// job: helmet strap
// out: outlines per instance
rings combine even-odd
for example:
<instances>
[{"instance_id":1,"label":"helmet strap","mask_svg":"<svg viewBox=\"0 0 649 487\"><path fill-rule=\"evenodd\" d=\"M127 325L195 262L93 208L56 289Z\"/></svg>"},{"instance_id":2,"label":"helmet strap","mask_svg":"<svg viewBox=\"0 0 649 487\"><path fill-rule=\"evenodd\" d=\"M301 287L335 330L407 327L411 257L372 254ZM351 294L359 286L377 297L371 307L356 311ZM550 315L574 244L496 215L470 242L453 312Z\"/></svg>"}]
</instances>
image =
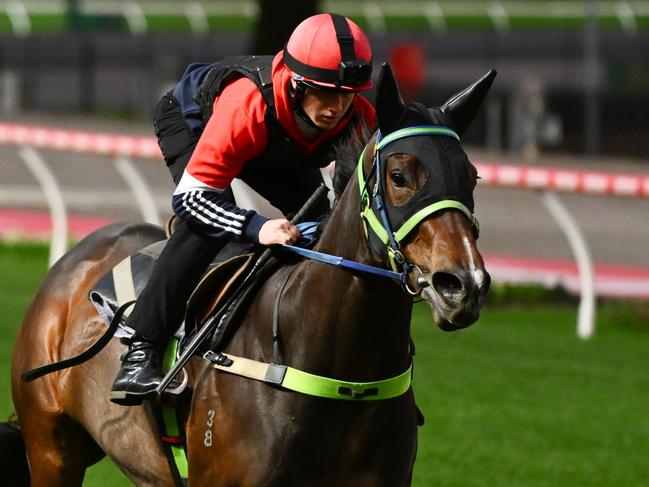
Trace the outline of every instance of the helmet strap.
<instances>
[{"instance_id":1,"label":"helmet strap","mask_svg":"<svg viewBox=\"0 0 649 487\"><path fill-rule=\"evenodd\" d=\"M309 130L313 130L322 131L311 119L304 110L302 104L307 86L299 80L291 79L288 88L289 95L294 107L293 110L298 122L303 122Z\"/></svg>"},{"instance_id":2,"label":"helmet strap","mask_svg":"<svg viewBox=\"0 0 649 487\"><path fill-rule=\"evenodd\" d=\"M346 18L338 14L330 13L336 33L337 40L340 48L341 56L341 60L343 63L357 60L354 48L354 41L352 33Z\"/></svg>"},{"instance_id":3,"label":"helmet strap","mask_svg":"<svg viewBox=\"0 0 649 487\"><path fill-rule=\"evenodd\" d=\"M325 130L316 125L306 113L301 104L295 105L294 111L295 115L298 120L298 127L301 122L306 125L307 130L311 131L312 130L317 131L318 134Z\"/></svg>"}]
</instances>

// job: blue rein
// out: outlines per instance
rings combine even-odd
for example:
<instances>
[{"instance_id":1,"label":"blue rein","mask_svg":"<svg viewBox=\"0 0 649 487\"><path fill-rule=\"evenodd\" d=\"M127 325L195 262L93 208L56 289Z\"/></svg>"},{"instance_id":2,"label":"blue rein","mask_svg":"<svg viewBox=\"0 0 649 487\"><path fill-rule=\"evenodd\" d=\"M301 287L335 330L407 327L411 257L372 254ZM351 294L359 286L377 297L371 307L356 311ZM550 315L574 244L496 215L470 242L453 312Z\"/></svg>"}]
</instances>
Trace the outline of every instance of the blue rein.
<instances>
[{"instance_id":1,"label":"blue rein","mask_svg":"<svg viewBox=\"0 0 649 487\"><path fill-rule=\"evenodd\" d=\"M312 260L335 266L342 268L361 272L389 278L398 281L402 284L406 283L407 272L397 272L345 259L341 257L290 245L281 245L285 249Z\"/></svg>"},{"instance_id":2,"label":"blue rein","mask_svg":"<svg viewBox=\"0 0 649 487\"><path fill-rule=\"evenodd\" d=\"M362 263L346 259L342 257L312 250L304 248L315 244L315 235L318 224L317 222L305 222L297 225L298 230L300 230L301 237L298 243L303 246L288 245L284 244L282 248L306 258L330 265L346 269L384 277L392 279L404 285L406 284L407 272L397 272Z\"/></svg>"}]
</instances>

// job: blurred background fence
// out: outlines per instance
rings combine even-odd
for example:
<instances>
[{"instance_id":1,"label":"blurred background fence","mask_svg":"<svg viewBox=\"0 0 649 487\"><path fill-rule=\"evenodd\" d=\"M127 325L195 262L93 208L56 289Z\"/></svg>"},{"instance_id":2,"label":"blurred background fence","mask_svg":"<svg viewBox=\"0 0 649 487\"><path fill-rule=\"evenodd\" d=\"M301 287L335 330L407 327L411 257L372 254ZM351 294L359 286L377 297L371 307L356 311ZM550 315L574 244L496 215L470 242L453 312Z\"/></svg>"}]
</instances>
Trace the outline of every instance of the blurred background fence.
<instances>
[{"instance_id":1,"label":"blurred background fence","mask_svg":"<svg viewBox=\"0 0 649 487\"><path fill-rule=\"evenodd\" d=\"M649 122L649 1L372 1L275 2L280 17L293 4L308 3L351 16L369 31L377 62L391 60L407 95L432 103L462 87L467 80L495 65L501 72L487 108L466 139L493 149L520 151L531 137L546 150L649 157ZM229 54L251 53L261 4L251 1L185 1L5 0L0 3L0 104L4 113L43 110L142 118L149 117L153 103L179 76L189 62L212 61Z\"/></svg>"}]
</instances>

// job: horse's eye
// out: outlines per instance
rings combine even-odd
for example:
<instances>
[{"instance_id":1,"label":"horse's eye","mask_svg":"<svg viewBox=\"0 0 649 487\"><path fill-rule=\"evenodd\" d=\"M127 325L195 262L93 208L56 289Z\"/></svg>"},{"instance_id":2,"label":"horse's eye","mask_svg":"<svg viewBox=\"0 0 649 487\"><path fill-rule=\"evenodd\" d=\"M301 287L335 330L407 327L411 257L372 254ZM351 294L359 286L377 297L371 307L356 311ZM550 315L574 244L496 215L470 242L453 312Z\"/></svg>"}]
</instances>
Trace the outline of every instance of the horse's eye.
<instances>
[{"instance_id":1,"label":"horse's eye","mask_svg":"<svg viewBox=\"0 0 649 487\"><path fill-rule=\"evenodd\" d=\"M391 177L393 184L397 187L404 187L408 184L404 176L400 171L396 170L391 172Z\"/></svg>"}]
</instances>

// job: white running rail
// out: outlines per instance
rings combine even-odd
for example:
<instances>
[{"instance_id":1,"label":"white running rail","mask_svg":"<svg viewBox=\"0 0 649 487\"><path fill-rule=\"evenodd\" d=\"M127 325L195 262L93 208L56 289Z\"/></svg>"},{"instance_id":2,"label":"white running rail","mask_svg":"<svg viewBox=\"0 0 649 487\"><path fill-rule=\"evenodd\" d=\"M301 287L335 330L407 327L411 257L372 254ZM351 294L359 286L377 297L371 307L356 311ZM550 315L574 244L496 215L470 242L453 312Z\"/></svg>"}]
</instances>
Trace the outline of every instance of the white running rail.
<instances>
[{"instance_id":1,"label":"white running rail","mask_svg":"<svg viewBox=\"0 0 649 487\"><path fill-rule=\"evenodd\" d=\"M586 339L592 336L594 330L596 297L593 282L593 264L588 247L577 222L562 203L557 193L562 192L641 198L649 198L649 175L625 173L615 173L532 166L501 165L476 163L481 178L480 184L493 186L522 188L541 191L543 204L557 222L568 240L578 266L581 292L577 333L580 338ZM156 223L160 222L150 189L130 160L131 158L158 159L162 158L157 142L154 137L138 137L0 123L0 144L20 145L23 159L39 182L47 198L54 227L51 260L57 258L65 249L65 209L56 181L37 152L38 148L107 156L115 158L115 166L130 186L145 221Z\"/></svg>"}]
</instances>

